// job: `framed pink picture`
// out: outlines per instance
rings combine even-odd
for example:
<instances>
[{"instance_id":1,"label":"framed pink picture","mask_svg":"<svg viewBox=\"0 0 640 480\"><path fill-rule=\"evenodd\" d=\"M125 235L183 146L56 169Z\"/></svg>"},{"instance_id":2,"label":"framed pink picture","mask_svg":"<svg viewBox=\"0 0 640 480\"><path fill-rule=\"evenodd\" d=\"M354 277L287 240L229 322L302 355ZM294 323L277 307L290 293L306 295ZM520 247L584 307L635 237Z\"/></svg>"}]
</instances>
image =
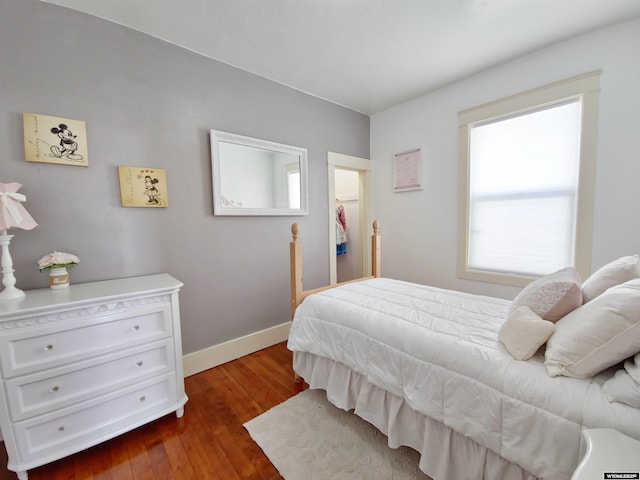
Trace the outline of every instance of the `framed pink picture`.
<instances>
[{"instance_id":1,"label":"framed pink picture","mask_svg":"<svg viewBox=\"0 0 640 480\"><path fill-rule=\"evenodd\" d=\"M394 192L404 192L422 189L422 167L421 148L411 150L395 154L393 161Z\"/></svg>"}]
</instances>

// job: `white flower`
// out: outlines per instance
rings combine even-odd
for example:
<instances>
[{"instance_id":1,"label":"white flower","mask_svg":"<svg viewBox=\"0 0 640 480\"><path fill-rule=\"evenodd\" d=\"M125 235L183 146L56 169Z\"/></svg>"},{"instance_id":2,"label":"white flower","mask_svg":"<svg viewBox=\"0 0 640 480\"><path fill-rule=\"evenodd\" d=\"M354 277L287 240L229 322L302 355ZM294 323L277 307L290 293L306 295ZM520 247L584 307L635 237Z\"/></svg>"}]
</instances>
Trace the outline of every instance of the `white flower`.
<instances>
[{"instance_id":1,"label":"white flower","mask_svg":"<svg viewBox=\"0 0 640 480\"><path fill-rule=\"evenodd\" d=\"M80 262L79 258L75 255L64 252L53 251L54 252L47 254L37 261L38 266L40 270L58 267L71 267L76 264Z\"/></svg>"}]
</instances>

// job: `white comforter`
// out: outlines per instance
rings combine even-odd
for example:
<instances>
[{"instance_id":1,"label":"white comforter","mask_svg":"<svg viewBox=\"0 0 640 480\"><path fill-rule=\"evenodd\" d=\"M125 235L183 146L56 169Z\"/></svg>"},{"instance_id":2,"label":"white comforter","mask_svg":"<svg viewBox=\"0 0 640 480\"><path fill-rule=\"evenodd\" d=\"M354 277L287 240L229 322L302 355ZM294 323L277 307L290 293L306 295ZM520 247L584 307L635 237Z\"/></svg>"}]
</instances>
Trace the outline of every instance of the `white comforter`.
<instances>
[{"instance_id":1,"label":"white comforter","mask_svg":"<svg viewBox=\"0 0 640 480\"><path fill-rule=\"evenodd\" d=\"M540 354L525 362L515 361L497 339L497 333L506 316L509 301L386 279L374 279L342 286L310 296L297 309L290 333L288 345L291 350L307 352L337 361L364 375L369 382L402 398L415 410L440 422L541 478L568 478L580 461L581 428L612 427L640 440L640 411L617 402L609 403L601 393L601 385L612 373L606 372L587 380L548 376Z\"/></svg>"}]
</instances>

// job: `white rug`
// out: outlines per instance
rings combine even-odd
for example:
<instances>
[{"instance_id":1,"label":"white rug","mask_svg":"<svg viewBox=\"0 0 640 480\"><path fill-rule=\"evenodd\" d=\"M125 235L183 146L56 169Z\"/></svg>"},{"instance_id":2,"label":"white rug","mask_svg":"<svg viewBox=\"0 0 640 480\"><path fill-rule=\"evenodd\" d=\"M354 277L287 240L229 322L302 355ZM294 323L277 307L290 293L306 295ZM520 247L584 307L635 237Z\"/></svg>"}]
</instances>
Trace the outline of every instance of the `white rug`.
<instances>
[{"instance_id":1,"label":"white rug","mask_svg":"<svg viewBox=\"0 0 640 480\"><path fill-rule=\"evenodd\" d=\"M430 479L418 469L419 454L407 446L395 450L388 447L387 437L370 424L350 412L346 412L332 405L327 401L325 392L321 390L306 390L243 425L261 448L285 480L341 480L388 479L399 480Z\"/></svg>"}]
</instances>

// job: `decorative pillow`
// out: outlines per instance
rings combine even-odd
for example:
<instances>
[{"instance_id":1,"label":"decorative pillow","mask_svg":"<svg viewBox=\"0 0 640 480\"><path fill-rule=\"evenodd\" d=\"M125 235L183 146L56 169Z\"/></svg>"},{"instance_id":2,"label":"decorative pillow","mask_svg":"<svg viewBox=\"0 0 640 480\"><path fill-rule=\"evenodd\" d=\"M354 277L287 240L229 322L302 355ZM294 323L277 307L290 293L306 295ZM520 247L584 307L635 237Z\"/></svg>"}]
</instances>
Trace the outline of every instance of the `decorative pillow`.
<instances>
[{"instance_id":1,"label":"decorative pillow","mask_svg":"<svg viewBox=\"0 0 640 480\"><path fill-rule=\"evenodd\" d=\"M508 316L521 306L527 306L535 313L544 319L554 323L571 311L582 305L581 278L576 269L570 266L540 278L534 281L524 288L512 303L508 311Z\"/></svg>"},{"instance_id":2,"label":"decorative pillow","mask_svg":"<svg viewBox=\"0 0 640 480\"><path fill-rule=\"evenodd\" d=\"M600 295L567 315L556 323L556 330L548 341L545 356L545 365L550 376L562 375L580 378L587 378L619 362L640 351L640 277L610 288Z\"/></svg>"},{"instance_id":3,"label":"decorative pillow","mask_svg":"<svg viewBox=\"0 0 640 480\"><path fill-rule=\"evenodd\" d=\"M552 334L555 327L554 323L544 320L530 309L528 306L521 306L514 311L507 319L499 331L498 338L504 345L510 354L517 360L527 360L533 356L536 352L548 339Z\"/></svg>"},{"instance_id":4,"label":"decorative pillow","mask_svg":"<svg viewBox=\"0 0 640 480\"><path fill-rule=\"evenodd\" d=\"M635 278L640 277L640 268L639 255L635 255L622 257L602 267L585 280L582 286L583 298L583 302L586 303L592 300L609 288Z\"/></svg>"},{"instance_id":5,"label":"decorative pillow","mask_svg":"<svg viewBox=\"0 0 640 480\"><path fill-rule=\"evenodd\" d=\"M607 398L611 402L617 401L631 406L635 408L640 408L640 352L632 358L626 360L624 364L624 368L619 369L614 376L605 382L602 389L603 393Z\"/></svg>"}]
</instances>

